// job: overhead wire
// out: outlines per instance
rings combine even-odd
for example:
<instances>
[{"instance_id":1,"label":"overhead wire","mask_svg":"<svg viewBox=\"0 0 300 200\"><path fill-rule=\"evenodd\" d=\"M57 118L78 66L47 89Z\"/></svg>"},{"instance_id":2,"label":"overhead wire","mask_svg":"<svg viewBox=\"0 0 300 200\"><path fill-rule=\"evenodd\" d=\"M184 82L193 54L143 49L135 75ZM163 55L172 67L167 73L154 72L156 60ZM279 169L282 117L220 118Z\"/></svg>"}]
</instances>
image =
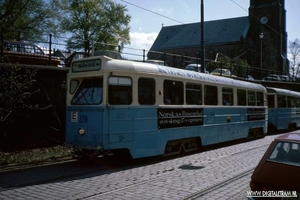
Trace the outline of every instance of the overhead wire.
<instances>
[{"instance_id":1,"label":"overhead wire","mask_svg":"<svg viewBox=\"0 0 300 200\"><path fill-rule=\"evenodd\" d=\"M160 16L171 20L177 22L181 24L186 24L182 22L172 18L166 16L150 10L145 8L129 2L125 0L121 0L121 1L133 6L134 6L141 9L152 13ZM259 21L260 19L258 17L253 14L248 12L248 10L243 7L234 0L231 0L232 2L245 11L255 18L255 19ZM291 42L286 36L280 33L272 27L270 25L266 24L266 26L279 35L284 38Z\"/></svg>"},{"instance_id":2,"label":"overhead wire","mask_svg":"<svg viewBox=\"0 0 300 200\"><path fill-rule=\"evenodd\" d=\"M131 5L139 8L143 10L145 10L152 13L168 19L179 23L184 25L185 23L182 22L172 18L166 16L150 10L137 5L124 0L121 0L121 1Z\"/></svg>"}]
</instances>

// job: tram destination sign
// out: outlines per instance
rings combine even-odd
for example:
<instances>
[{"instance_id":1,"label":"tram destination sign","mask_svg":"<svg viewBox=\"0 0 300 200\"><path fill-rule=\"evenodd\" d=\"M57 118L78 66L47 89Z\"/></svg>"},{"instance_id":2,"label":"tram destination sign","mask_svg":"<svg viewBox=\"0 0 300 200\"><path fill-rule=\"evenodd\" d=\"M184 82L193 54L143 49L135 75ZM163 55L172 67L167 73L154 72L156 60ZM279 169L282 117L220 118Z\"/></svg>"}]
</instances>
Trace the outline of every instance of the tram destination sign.
<instances>
[{"instance_id":1,"label":"tram destination sign","mask_svg":"<svg viewBox=\"0 0 300 200\"><path fill-rule=\"evenodd\" d=\"M195 126L199 126L203 125L203 110L202 108L198 109L192 108L159 108L157 109L158 129L164 129L178 127Z\"/></svg>"},{"instance_id":2,"label":"tram destination sign","mask_svg":"<svg viewBox=\"0 0 300 200\"><path fill-rule=\"evenodd\" d=\"M77 61L73 62L72 67L72 71L75 72L93 71L96 71L101 69L101 59L95 59L93 60L85 60Z\"/></svg>"}]
</instances>

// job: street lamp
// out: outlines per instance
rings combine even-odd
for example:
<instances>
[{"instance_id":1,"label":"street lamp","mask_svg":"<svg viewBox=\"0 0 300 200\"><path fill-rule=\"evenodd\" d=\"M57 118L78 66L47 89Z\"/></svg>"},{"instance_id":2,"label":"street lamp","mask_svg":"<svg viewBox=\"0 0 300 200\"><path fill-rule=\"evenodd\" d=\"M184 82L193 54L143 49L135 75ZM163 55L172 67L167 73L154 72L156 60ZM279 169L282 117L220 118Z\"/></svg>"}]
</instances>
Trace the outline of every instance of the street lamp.
<instances>
[{"instance_id":1,"label":"street lamp","mask_svg":"<svg viewBox=\"0 0 300 200\"><path fill-rule=\"evenodd\" d=\"M259 38L260 36L260 77L262 80L262 42L264 35L263 33L260 33Z\"/></svg>"}]
</instances>

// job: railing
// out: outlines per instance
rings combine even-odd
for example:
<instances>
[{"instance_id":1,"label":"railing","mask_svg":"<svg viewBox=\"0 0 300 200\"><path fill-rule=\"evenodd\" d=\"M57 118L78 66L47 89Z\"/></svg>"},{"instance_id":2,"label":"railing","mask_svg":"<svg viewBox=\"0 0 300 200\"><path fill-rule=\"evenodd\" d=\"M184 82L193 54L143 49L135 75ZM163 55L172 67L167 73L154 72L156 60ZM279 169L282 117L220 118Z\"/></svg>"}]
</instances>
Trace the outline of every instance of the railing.
<instances>
[{"instance_id":1,"label":"railing","mask_svg":"<svg viewBox=\"0 0 300 200\"><path fill-rule=\"evenodd\" d=\"M122 59L131 60L139 62L146 62L148 57L151 59L161 60L163 64L172 67L184 69L189 64L195 63L196 64L200 64L200 58L183 55L161 52L151 51L143 49L139 49L128 47L121 48L119 45L115 45L103 43L93 43L90 53L72 51L68 51L65 44L59 40L55 38L55 43L50 33L48 42L30 41L24 42L10 41L10 42L3 40L0 51L1 61L5 63L27 64L36 65L43 65L63 67L69 67L72 60L85 57L93 56L95 52L92 51L96 49L94 45L100 44L104 49L115 49L115 52L121 53ZM205 71L211 72L217 68L230 70L233 75L240 78L244 78L249 74L256 79L261 76L261 72L266 78L269 74L282 75L280 71L262 69L259 67L251 67L247 65L245 66L235 63L235 59L226 61L209 60L205 59Z\"/></svg>"}]
</instances>

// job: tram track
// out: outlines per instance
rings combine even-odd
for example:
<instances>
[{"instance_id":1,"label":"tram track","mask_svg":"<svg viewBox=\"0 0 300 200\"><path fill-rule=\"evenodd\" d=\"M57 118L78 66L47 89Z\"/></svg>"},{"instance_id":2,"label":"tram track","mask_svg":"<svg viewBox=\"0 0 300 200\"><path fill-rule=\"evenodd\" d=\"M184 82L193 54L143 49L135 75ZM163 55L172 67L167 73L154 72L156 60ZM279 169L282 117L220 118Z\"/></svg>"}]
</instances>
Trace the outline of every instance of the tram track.
<instances>
[{"instance_id":1,"label":"tram track","mask_svg":"<svg viewBox=\"0 0 300 200\"><path fill-rule=\"evenodd\" d=\"M138 181L134 183L105 192L101 192L88 196L78 199L104 199L111 195L130 194L135 191L139 191L141 187L142 188L148 191L148 188L155 187L160 183L165 182L169 177L176 178L179 173L179 168L174 167L155 177L152 177L146 180ZM188 195L180 199L187 200L191 200L199 198L204 195L211 192L219 189L228 184L238 180L246 176L249 176L253 171L255 167L252 167L248 169L233 176L233 174L227 178L216 183L212 183L209 187L206 187ZM269 144L264 144L266 145L256 146L249 149L249 148L243 151L221 157L217 159L206 162L201 163L207 168L213 164L218 165L223 161L221 160L226 160L230 157L243 157L244 154L251 154L252 151L262 151L267 148ZM195 170L202 168L201 166L190 165L190 169Z\"/></svg>"},{"instance_id":2,"label":"tram track","mask_svg":"<svg viewBox=\"0 0 300 200\"><path fill-rule=\"evenodd\" d=\"M62 183L67 183L71 180L82 180L81 187L76 187L79 193L64 197L79 199L103 199L125 195L145 199L139 191L169 191L169 193L175 193L179 190L185 190L182 196L178 195L178 199L196 199L200 196L206 195L212 191L221 189L228 184L248 175L253 171L254 167L253 163L247 169L236 161L250 155L260 155L266 149L273 137L269 138L244 142L240 142L233 145L216 146L205 149L201 152L191 153L185 156L176 156L166 159L166 157L158 159L147 159L135 160L127 164L121 163L115 164L108 162L100 161L91 164L76 162L71 162L68 164L56 164L45 167L40 167L45 170L42 170L38 167L32 169L18 170L14 172L0 173L0 184L17 176L20 171L20 178L27 179L31 179L27 182L13 182L0 188L0 193L13 189L17 190L23 187L39 187L38 185L48 184L54 185ZM41 179L32 179L32 173L39 173L47 175ZM96 189L91 189L85 185L102 185ZM190 183L194 190L183 189L190 187ZM47 176L50 173L55 174L55 177ZM158 195L157 199L162 199ZM87 195L80 195L84 193Z\"/></svg>"},{"instance_id":3,"label":"tram track","mask_svg":"<svg viewBox=\"0 0 300 200\"><path fill-rule=\"evenodd\" d=\"M195 200L199 198L200 198L208 193L215 191L220 188L228 184L238 180L238 179L242 179L241 178L252 174L255 168L255 167L252 168L235 176L210 187L198 192L194 193L183 199L181 200Z\"/></svg>"}]
</instances>

